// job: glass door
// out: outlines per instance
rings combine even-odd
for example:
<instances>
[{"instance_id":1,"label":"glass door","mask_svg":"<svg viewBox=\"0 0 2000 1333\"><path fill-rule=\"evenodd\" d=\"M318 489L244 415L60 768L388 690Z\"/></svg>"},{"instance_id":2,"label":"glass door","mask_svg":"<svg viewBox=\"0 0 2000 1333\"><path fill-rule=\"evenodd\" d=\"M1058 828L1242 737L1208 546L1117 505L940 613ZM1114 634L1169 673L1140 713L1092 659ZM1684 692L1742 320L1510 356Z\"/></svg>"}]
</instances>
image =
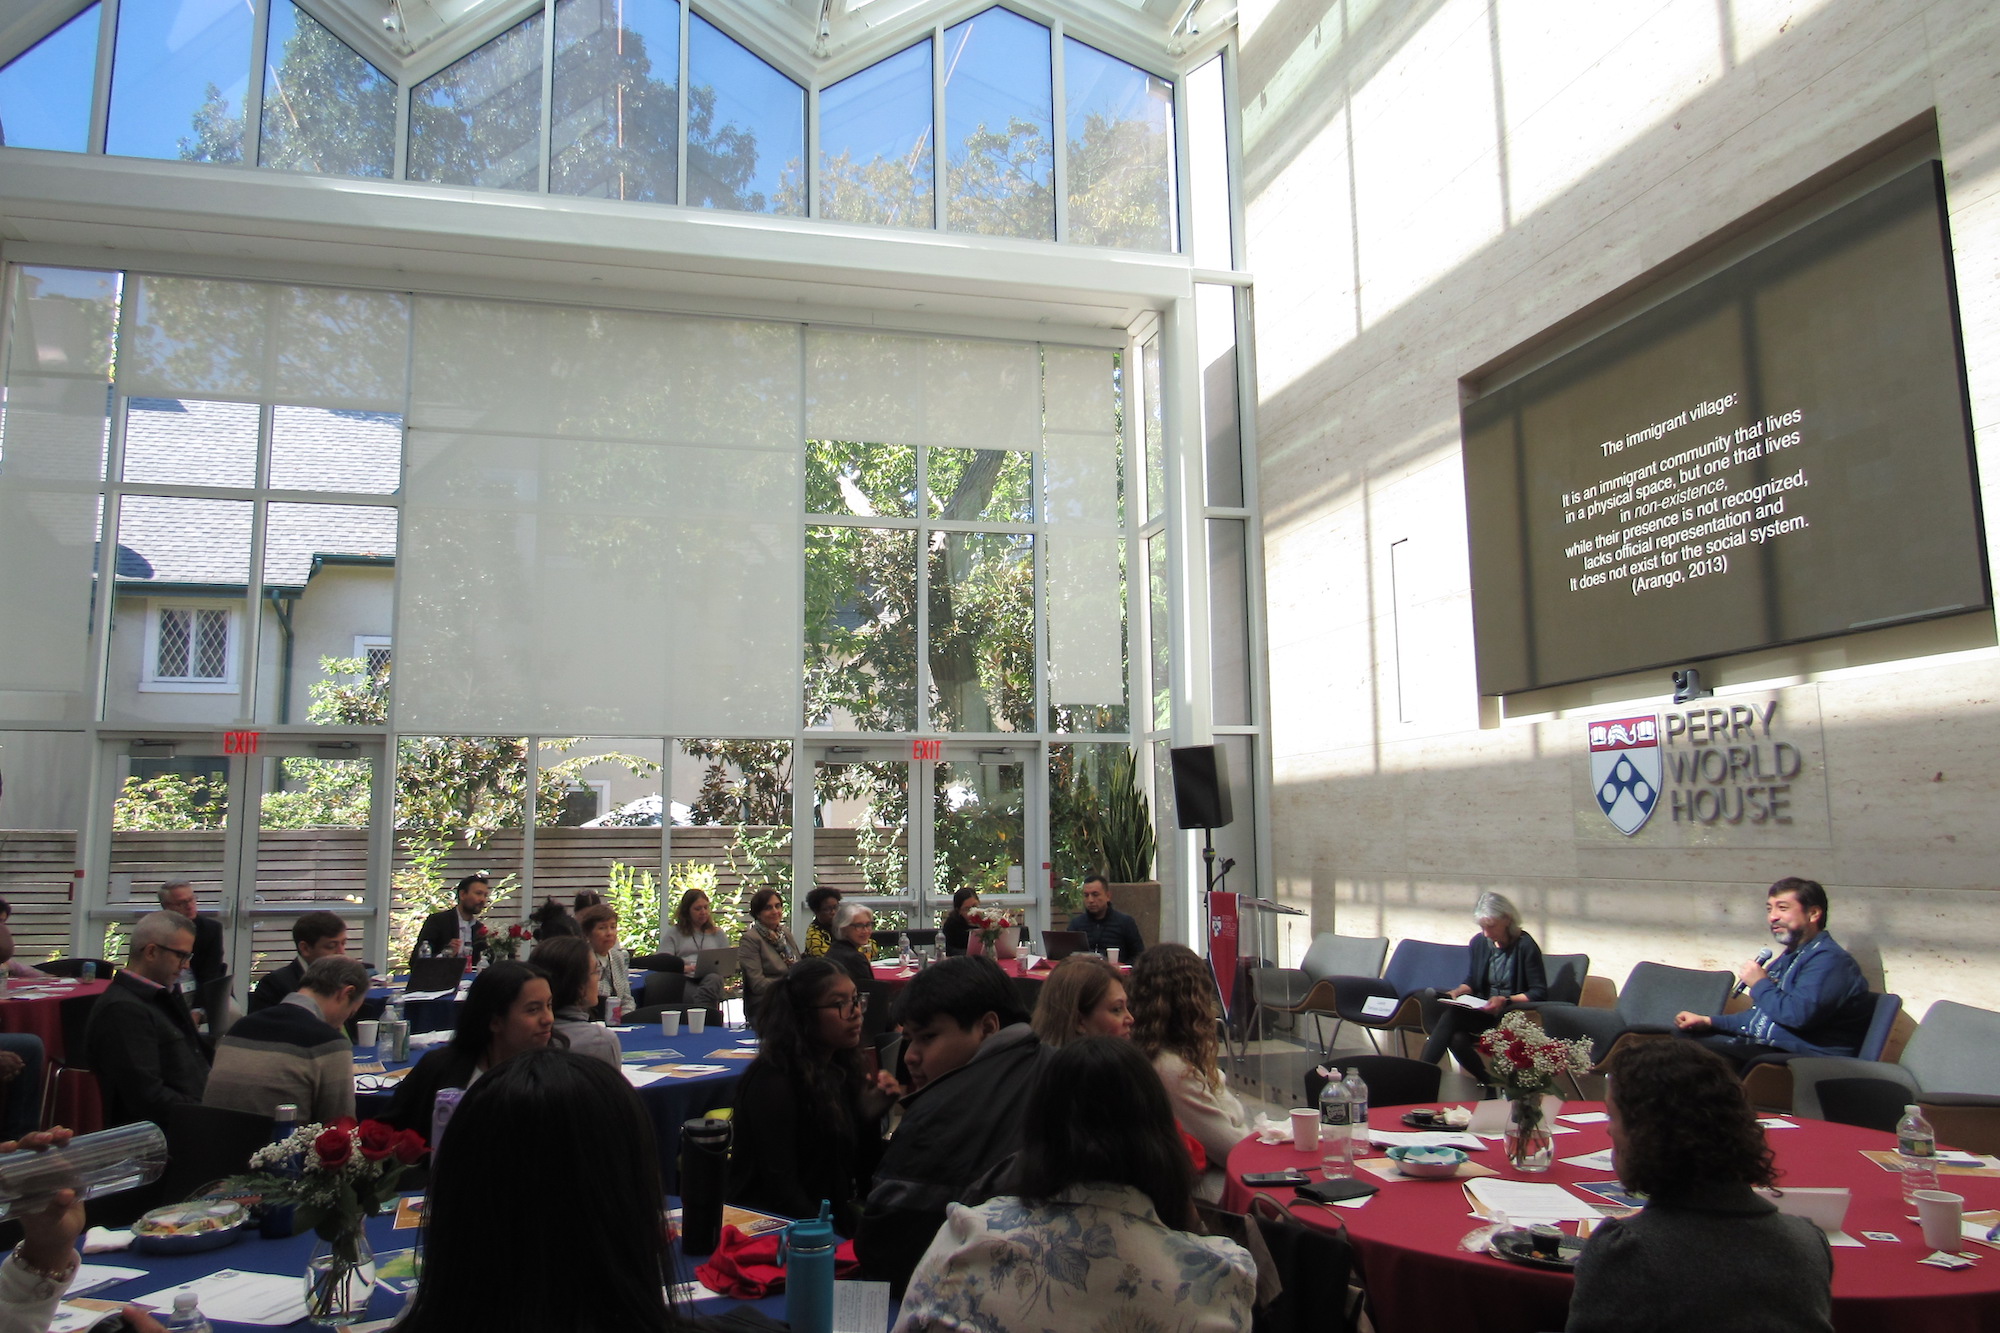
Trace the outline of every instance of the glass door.
<instances>
[{"instance_id":1,"label":"glass door","mask_svg":"<svg viewBox=\"0 0 2000 1333\"><path fill-rule=\"evenodd\" d=\"M290 926L304 912L327 909L349 921L349 954L379 963L387 928L389 788L382 738L315 731L301 734L237 731L103 736L100 741L83 872L85 905L76 918L74 953L123 961L132 924L159 906L161 886L180 880L192 884L199 912L220 922L234 999L240 1009L256 979L293 957Z\"/></svg>"},{"instance_id":2,"label":"glass door","mask_svg":"<svg viewBox=\"0 0 2000 1333\"><path fill-rule=\"evenodd\" d=\"M936 927L959 888L973 887L984 902L1024 910L1031 925L1039 925L1046 876L1030 875L1026 868L1040 860L1031 847L1030 809L1039 808L1029 785L1039 747L1033 743L857 742L807 746L813 777L809 823L802 811L799 841L810 848L811 881L798 894L822 884L865 899L874 907L879 929Z\"/></svg>"}]
</instances>

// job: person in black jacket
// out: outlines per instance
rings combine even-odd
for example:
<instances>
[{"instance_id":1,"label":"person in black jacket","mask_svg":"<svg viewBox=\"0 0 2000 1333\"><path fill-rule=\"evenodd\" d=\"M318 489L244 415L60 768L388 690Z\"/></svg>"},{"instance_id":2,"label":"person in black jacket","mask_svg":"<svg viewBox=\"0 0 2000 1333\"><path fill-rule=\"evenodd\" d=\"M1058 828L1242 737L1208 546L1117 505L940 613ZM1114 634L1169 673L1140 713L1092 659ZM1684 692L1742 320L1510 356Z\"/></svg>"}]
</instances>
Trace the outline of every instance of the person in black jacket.
<instances>
[{"instance_id":1,"label":"person in black jacket","mask_svg":"<svg viewBox=\"0 0 2000 1333\"><path fill-rule=\"evenodd\" d=\"M329 911L313 911L296 918L291 932L297 954L294 960L266 975L254 989L249 1000L247 1013L254 1014L277 1005L301 986L306 969L320 957L344 957L347 947L347 924L341 917Z\"/></svg>"},{"instance_id":2,"label":"person in black jacket","mask_svg":"<svg viewBox=\"0 0 2000 1333\"><path fill-rule=\"evenodd\" d=\"M946 960L917 974L903 990L895 1012L906 1033L905 1063L915 1089L903 1099L904 1115L879 1164L854 1239L865 1277L889 1282L899 1299L917 1263L944 1222L948 1203L979 1203L990 1194L989 1179L1019 1144L1023 1108L1046 1051L1021 1010L1011 982L992 959L966 957Z\"/></svg>"},{"instance_id":3,"label":"person in black jacket","mask_svg":"<svg viewBox=\"0 0 2000 1333\"><path fill-rule=\"evenodd\" d=\"M1110 947L1121 950L1119 963L1131 965L1144 949L1144 942L1134 918L1116 909L1110 895L1108 882L1102 874L1093 873L1085 877L1082 886L1085 910L1069 919L1068 930L1086 934L1089 951L1105 955Z\"/></svg>"},{"instance_id":4,"label":"person in black jacket","mask_svg":"<svg viewBox=\"0 0 2000 1333\"><path fill-rule=\"evenodd\" d=\"M175 913L191 922L195 937L191 956L184 965L192 973L197 989L223 977L228 971L221 922L198 914L195 890L189 881L177 880L163 883L157 895L162 910Z\"/></svg>"},{"instance_id":5,"label":"person in black jacket","mask_svg":"<svg viewBox=\"0 0 2000 1333\"><path fill-rule=\"evenodd\" d=\"M541 1049L551 1045L555 1022L550 985L546 973L528 964L501 960L478 974L469 988L451 1042L426 1054L397 1085L387 1111L380 1119L398 1129L408 1129L430 1138L435 1097L442 1088L465 1088L478 1075L524 1051Z\"/></svg>"},{"instance_id":6,"label":"person in black jacket","mask_svg":"<svg viewBox=\"0 0 2000 1333\"><path fill-rule=\"evenodd\" d=\"M1490 891L1480 896L1473 914L1481 932L1468 942L1468 969L1465 981L1442 997L1427 992L1422 1005L1428 1036L1420 1059L1436 1063L1448 1048L1464 1070L1479 1083L1487 1084L1487 1072L1477 1046L1480 1035L1497 1025L1500 1016L1510 1004L1539 1003L1547 998L1547 978L1541 950L1535 940L1520 928L1518 909L1505 896ZM1478 1009L1447 1002L1467 996L1483 1001Z\"/></svg>"},{"instance_id":7,"label":"person in black jacket","mask_svg":"<svg viewBox=\"0 0 2000 1333\"><path fill-rule=\"evenodd\" d=\"M413 950L413 960L427 943L432 956L470 951L475 966L485 947L486 926L476 919L487 907L490 897L490 880L484 872L475 872L462 878L455 887L456 905L430 914L426 917Z\"/></svg>"},{"instance_id":8,"label":"person in black jacket","mask_svg":"<svg viewBox=\"0 0 2000 1333\"><path fill-rule=\"evenodd\" d=\"M870 908L858 902L841 903L835 915L830 945L824 957L844 970L853 981L859 992L865 995L873 978L872 968L863 948L871 939L874 917Z\"/></svg>"},{"instance_id":9,"label":"person in black jacket","mask_svg":"<svg viewBox=\"0 0 2000 1333\"><path fill-rule=\"evenodd\" d=\"M947 955L954 957L963 955L968 951L971 927L964 913L978 906L977 890L968 887L957 890L953 895L951 909L941 921L942 940Z\"/></svg>"},{"instance_id":10,"label":"person in black jacket","mask_svg":"<svg viewBox=\"0 0 2000 1333\"><path fill-rule=\"evenodd\" d=\"M794 1218L816 1217L821 1200L830 1202L835 1229L846 1236L854 1233L860 1197L880 1155L879 1118L902 1090L888 1074L866 1079L856 1053L861 1041L862 1011L856 985L831 960L807 958L774 982L758 1012L759 1050L736 1087L733 1102L734 1133L725 1196L728 1203Z\"/></svg>"},{"instance_id":11,"label":"person in black jacket","mask_svg":"<svg viewBox=\"0 0 2000 1333\"><path fill-rule=\"evenodd\" d=\"M194 928L184 914L164 910L143 917L134 929L127 962L92 1008L85 1039L90 1064L103 1090L108 1127L144 1120L160 1121L169 1105L201 1102L212 1056L204 1039L199 1035L176 980L193 955Z\"/></svg>"}]
</instances>

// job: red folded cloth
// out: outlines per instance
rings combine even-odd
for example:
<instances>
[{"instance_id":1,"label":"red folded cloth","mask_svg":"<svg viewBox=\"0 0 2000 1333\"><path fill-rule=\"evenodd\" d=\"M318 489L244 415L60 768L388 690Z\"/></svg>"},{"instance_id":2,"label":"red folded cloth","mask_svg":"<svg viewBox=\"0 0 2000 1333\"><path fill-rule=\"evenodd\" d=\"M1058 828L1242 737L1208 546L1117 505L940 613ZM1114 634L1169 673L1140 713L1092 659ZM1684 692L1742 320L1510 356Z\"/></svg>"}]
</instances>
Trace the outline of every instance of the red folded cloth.
<instances>
[{"instance_id":1,"label":"red folded cloth","mask_svg":"<svg viewBox=\"0 0 2000 1333\"><path fill-rule=\"evenodd\" d=\"M751 1238L733 1225L725 1225L716 1251L696 1269L695 1277L702 1285L722 1295L739 1300L750 1301L781 1293L785 1286L785 1268L777 1261L782 1230ZM835 1251L835 1276L837 1280L854 1279L861 1269L851 1241L843 1241Z\"/></svg>"}]
</instances>

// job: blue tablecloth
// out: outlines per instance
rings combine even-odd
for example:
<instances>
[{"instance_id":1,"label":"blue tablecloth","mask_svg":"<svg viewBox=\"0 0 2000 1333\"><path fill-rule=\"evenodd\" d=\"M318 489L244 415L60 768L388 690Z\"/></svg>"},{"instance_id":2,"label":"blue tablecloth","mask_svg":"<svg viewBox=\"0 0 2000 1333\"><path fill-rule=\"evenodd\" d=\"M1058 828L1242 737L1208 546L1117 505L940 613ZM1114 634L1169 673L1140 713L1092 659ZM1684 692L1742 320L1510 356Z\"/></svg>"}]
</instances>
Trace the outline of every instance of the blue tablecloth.
<instances>
[{"instance_id":1,"label":"blue tablecloth","mask_svg":"<svg viewBox=\"0 0 2000 1333\"><path fill-rule=\"evenodd\" d=\"M670 1191L677 1187L677 1152L681 1122L730 1105L737 1080L748 1063L748 1058L720 1056L718 1052L749 1051L739 1043L753 1034L712 1029L696 1036L683 1029L675 1038L664 1038L657 1024L648 1027L615 1029L630 1068L655 1063L710 1064L723 1066L719 1072L683 1077L669 1076L637 1090L656 1131L664 1187ZM390 1093L358 1093L356 1115L366 1118L386 1111ZM408 1067L406 1062L387 1064L390 1070Z\"/></svg>"},{"instance_id":2,"label":"blue tablecloth","mask_svg":"<svg viewBox=\"0 0 2000 1333\"><path fill-rule=\"evenodd\" d=\"M363 1017L378 1017L388 1002L401 1002L405 1020L410 1023L412 1034L454 1030L463 1001L459 995L429 1000L405 1001L399 1000L407 985L407 977L397 977L394 989L378 988L370 992L371 1001L379 994L385 1003L373 1013ZM633 995L638 996L643 990L643 973L633 972L630 979Z\"/></svg>"}]
</instances>

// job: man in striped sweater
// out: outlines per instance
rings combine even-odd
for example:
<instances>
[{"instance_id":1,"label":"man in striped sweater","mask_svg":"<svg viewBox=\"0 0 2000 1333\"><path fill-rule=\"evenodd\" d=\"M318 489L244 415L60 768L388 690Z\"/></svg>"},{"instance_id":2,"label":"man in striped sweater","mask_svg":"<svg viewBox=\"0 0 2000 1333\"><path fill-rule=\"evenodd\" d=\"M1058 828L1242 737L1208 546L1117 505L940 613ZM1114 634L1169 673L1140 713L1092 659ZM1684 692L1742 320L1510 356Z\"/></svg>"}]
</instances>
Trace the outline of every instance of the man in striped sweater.
<instances>
[{"instance_id":1,"label":"man in striped sweater","mask_svg":"<svg viewBox=\"0 0 2000 1333\"><path fill-rule=\"evenodd\" d=\"M281 1103L297 1105L302 1121L326 1122L355 1113L352 1049L342 1029L366 996L369 976L363 963L340 955L318 958L306 968L300 987L277 1004L238 1020L220 1040L203 1099L208 1106L239 1110L270 1117Z\"/></svg>"}]
</instances>

